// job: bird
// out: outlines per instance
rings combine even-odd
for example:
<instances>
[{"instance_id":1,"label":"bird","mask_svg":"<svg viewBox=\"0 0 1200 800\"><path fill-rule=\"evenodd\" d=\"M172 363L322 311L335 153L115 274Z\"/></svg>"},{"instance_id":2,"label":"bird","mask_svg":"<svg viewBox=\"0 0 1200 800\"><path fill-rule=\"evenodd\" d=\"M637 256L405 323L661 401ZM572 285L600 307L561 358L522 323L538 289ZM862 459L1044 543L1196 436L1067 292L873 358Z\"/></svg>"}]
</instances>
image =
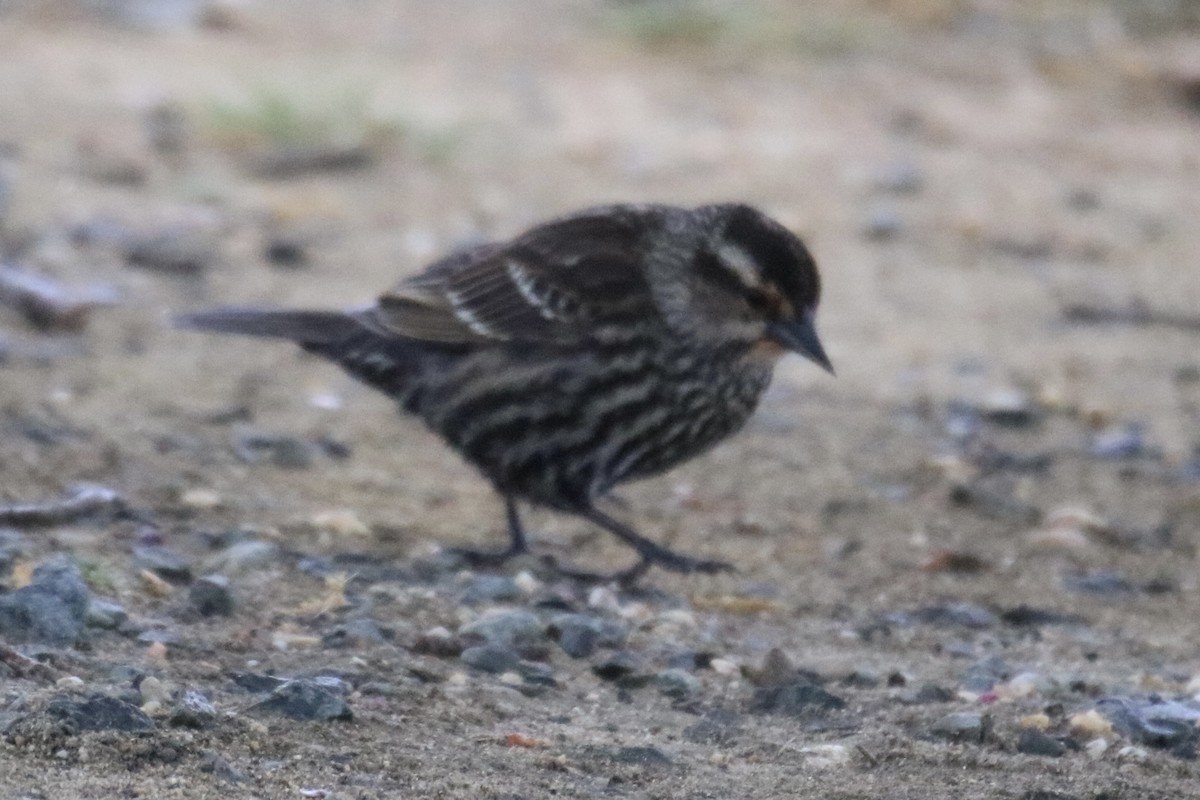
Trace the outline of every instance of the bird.
<instances>
[{"instance_id":1,"label":"bird","mask_svg":"<svg viewBox=\"0 0 1200 800\"><path fill-rule=\"evenodd\" d=\"M353 377L393 398L403 412L416 416L485 477L504 500L509 542L501 550L454 549L472 565L498 565L531 549L518 504L578 515L635 550L639 560L612 578L632 581L652 567L683 573L715 573L733 569L730 563L689 556L654 542L600 507L619 484L657 475L704 452L742 428L762 397L779 357L794 352L834 374L814 324L822 287L816 262L801 239L773 218L748 204L729 202L688 208L662 204L618 204L590 208L543 222L509 239L472 246L450 254L401 281L368 306L341 311L230 307L187 313L173 318L177 327L287 340L338 365Z\"/></svg>"}]
</instances>

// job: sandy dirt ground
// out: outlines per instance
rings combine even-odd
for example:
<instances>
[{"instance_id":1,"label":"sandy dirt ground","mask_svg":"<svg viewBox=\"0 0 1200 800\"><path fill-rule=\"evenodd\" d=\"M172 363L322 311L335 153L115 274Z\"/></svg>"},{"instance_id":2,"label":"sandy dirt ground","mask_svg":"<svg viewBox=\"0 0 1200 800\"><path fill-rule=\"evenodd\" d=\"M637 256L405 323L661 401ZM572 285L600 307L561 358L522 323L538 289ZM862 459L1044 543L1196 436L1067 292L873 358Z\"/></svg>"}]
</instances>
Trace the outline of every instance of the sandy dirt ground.
<instances>
[{"instance_id":1,"label":"sandy dirt ground","mask_svg":"<svg viewBox=\"0 0 1200 800\"><path fill-rule=\"evenodd\" d=\"M19 644L43 669L0 670L0 796L7 798L192 797L458 798L631 797L1011 798L1069 800L1200 797L1193 711L1200 688L1200 15L1194 3L912 1L720 4L583 0L157 3L17 2L0 3L0 228L3 263L102 302L41 332L8 293L0 320L0 505L54 500L86 482L119 491L127 512L39 524L10 513L2 580L10 595L57 552L77 563L92 597L118 604L129 619L110 630L92 620L72 645ZM623 492L624 515L659 542L738 565L735 575L696 578L652 572L636 591L573 586L526 560L499 570L505 592L469 570L443 568L438 545L501 542L503 508L483 480L385 399L284 345L221 339L169 329L167 312L233 303L342 307L362 303L438 254L578 207L622 200L696 204L729 198L758 204L801 234L819 259L826 287L818 322L839 377L787 359L749 428L707 456ZM429 643L439 625L457 642L473 623L514 607L547 618L565 608L629 626L620 647L573 659L550 637L513 670L490 674ZM298 720L264 709L236 675L331 677L353 719ZM594 567L620 567L628 554L578 520L532 514L539 549ZM152 731L84 730L49 723L46 708L100 693L146 711ZM231 613L197 612L195 583L212 573L227 581ZM778 687L820 687L842 706L771 705ZM1162 706L1184 720L1162 736L1137 727L1145 708ZM215 711L197 722L173 713L185 691L200 692ZM640 664L619 680L600 663L618 655ZM1105 325L1070 317L1071 307L1115 312ZM175 572L145 554L148 545L184 562Z\"/></svg>"}]
</instances>

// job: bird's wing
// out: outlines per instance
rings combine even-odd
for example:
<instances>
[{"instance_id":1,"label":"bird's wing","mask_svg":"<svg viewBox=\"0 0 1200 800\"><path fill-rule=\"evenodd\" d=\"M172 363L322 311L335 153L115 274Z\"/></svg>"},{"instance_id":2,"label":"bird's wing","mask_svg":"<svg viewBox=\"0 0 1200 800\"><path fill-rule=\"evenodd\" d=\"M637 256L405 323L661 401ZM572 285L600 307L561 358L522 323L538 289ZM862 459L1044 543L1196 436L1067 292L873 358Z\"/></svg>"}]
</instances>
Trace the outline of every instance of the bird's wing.
<instances>
[{"instance_id":1,"label":"bird's wing","mask_svg":"<svg viewBox=\"0 0 1200 800\"><path fill-rule=\"evenodd\" d=\"M557 342L577 339L593 326L626 318L646 320L658 317L644 274L645 236L656 223L653 206L641 210L600 209L543 224L506 243L480 246L440 260L381 296L377 305L362 313L364 324L389 335L450 344L464 344L497 341Z\"/></svg>"}]
</instances>

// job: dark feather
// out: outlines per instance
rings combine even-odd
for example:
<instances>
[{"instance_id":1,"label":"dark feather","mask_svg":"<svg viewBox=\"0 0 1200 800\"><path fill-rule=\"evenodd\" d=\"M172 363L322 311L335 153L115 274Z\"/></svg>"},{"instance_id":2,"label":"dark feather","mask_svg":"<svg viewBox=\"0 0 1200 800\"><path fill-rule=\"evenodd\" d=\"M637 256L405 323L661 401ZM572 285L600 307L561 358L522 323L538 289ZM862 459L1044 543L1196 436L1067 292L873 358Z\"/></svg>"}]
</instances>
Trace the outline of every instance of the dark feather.
<instances>
[{"instance_id":1,"label":"dark feather","mask_svg":"<svg viewBox=\"0 0 1200 800\"><path fill-rule=\"evenodd\" d=\"M641 240L656 230L653 206L621 214L605 207L541 225L504 245L485 245L444 259L383 295L375 308L365 312L365 322L376 330L411 338L444 343L465 343L491 341L557 342L576 340L590 326L634 318L645 322L658 316L641 266L646 252Z\"/></svg>"},{"instance_id":2,"label":"dark feather","mask_svg":"<svg viewBox=\"0 0 1200 800\"><path fill-rule=\"evenodd\" d=\"M284 310L240 307L218 309L174 316L171 321L175 327L270 338L280 338L307 344L317 344L341 341L362 329L362 325L351 315L341 312Z\"/></svg>"}]
</instances>

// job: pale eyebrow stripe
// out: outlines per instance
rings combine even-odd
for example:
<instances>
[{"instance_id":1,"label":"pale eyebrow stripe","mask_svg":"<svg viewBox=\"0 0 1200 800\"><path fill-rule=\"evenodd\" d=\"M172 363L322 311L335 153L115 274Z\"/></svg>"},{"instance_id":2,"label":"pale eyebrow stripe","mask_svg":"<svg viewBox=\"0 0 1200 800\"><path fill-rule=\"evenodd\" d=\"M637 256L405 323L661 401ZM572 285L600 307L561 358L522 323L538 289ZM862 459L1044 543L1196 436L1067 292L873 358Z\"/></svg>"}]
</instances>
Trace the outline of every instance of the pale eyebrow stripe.
<instances>
[{"instance_id":1,"label":"pale eyebrow stripe","mask_svg":"<svg viewBox=\"0 0 1200 800\"><path fill-rule=\"evenodd\" d=\"M737 275L746 288L757 288L761 286L762 280L753 257L744 249L736 245L724 242L717 250L717 258Z\"/></svg>"}]
</instances>

